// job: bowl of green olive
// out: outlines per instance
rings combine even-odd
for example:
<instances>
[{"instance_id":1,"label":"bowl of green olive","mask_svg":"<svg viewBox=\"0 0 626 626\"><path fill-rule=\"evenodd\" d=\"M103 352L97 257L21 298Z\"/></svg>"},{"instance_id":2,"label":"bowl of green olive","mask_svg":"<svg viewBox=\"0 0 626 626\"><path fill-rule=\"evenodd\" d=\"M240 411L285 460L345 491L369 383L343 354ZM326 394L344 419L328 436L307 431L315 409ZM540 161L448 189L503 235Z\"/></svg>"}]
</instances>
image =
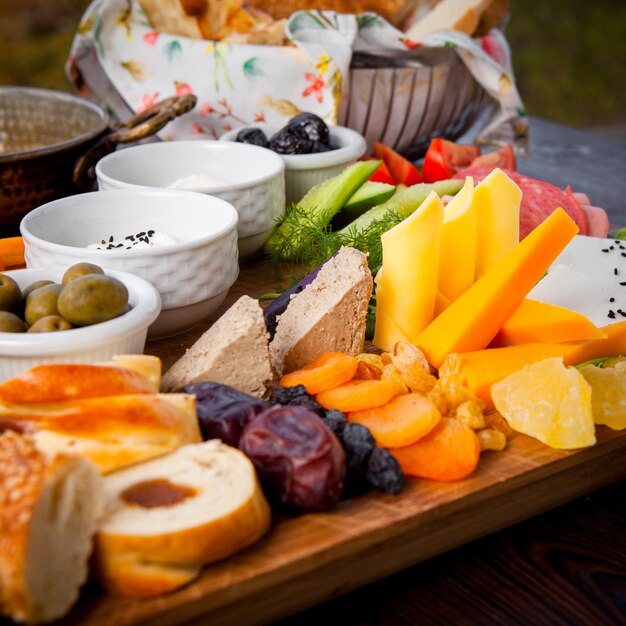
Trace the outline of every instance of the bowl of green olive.
<instances>
[{"instance_id":1,"label":"bowl of green olive","mask_svg":"<svg viewBox=\"0 0 626 626\"><path fill-rule=\"evenodd\" d=\"M9 379L38 364L56 362L88 363L107 360L118 354L143 354L148 328L157 318L162 307L158 290L149 281L128 272L103 268L89 263L79 263L68 267L30 268L0 273L0 382Z\"/></svg>"}]
</instances>

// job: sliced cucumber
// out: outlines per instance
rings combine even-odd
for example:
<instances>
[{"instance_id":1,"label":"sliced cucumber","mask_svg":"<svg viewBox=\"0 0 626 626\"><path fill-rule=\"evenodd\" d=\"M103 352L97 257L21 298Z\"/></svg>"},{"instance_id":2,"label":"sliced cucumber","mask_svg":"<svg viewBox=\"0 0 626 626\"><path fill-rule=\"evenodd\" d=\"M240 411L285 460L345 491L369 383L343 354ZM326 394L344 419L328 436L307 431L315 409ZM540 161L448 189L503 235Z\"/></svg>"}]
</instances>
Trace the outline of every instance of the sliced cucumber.
<instances>
[{"instance_id":1,"label":"sliced cucumber","mask_svg":"<svg viewBox=\"0 0 626 626\"><path fill-rule=\"evenodd\" d=\"M372 207L382 204L392 197L395 192L396 186L378 182L366 181L353 195L335 216L332 221L332 226L334 230L342 228Z\"/></svg>"},{"instance_id":2,"label":"sliced cucumber","mask_svg":"<svg viewBox=\"0 0 626 626\"><path fill-rule=\"evenodd\" d=\"M362 231L369 227L373 222L382 218L387 212L392 211L397 214L403 220L414 212L426 198L431 191L435 191L439 196L456 194L463 187L464 181L451 179L430 184L422 183L408 187L398 186L394 195L384 203L370 209L340 230L339 234L347 235Z\"/></svg>"},{"instance_id":3,"label":"sliced cucumber","mask_svg":"<svg viewBox=\"0 0 626 626\"><path fill-rule=\"evenodd\" d=\"M381 160L370 160L366 161L359 161L348 167L336 176L314 186L297 204L297 215L305 215L309 221L322 228L328 225L334 216L363 184L376 170L381 164ZM288 207L285 219L273 232L265 245L264 250L269 253L277 247L284 248L283 244L286 238L289 238L292 227L289 217L290 211ZM297 260L301 255L300 244L299 240L290 240L289 245L289 251L285 251L284 260Z\"/></svg>"}]
</instances>

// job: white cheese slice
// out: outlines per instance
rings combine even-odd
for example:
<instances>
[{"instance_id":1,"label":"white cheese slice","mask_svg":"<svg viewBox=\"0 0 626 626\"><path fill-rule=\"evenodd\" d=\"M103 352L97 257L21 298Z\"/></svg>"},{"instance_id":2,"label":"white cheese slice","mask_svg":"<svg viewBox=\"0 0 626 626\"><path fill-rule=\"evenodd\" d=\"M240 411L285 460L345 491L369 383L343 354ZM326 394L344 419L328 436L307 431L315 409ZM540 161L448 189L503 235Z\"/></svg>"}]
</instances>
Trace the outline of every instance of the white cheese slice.
<instances>
[{"instance_id":1,"label":"white cheese slice","mask_svg":"<svg viewBox=\"0 0 626 626\"><path fill-rule=\"evenodd\" d=\"M575 237L554 262L547 274L527 296L530 298L576 311L586 316L599 327L626 320L626 241L621 241L579 235Z\"/></svg>"}]
</instances>

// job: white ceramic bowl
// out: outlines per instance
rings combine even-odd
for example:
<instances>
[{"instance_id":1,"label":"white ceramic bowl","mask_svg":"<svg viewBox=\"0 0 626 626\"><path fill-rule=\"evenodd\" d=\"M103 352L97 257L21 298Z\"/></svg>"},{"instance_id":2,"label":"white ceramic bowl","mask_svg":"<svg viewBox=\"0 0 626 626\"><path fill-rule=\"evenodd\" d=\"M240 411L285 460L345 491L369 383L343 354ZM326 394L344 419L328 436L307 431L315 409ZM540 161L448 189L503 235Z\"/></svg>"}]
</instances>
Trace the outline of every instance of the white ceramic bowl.
<instances>
[{"instance_id":1,"label":"white ceramic bowl","mask_svg":"<svg viewBox=\"0 0 626 626\"><path fill-rule=\"evenodd\" d=\"M248 257L258 251L268 238L276 220L285 210L284 164L278 155L258 147L241 144L228 144L207 140L150 143L124 148L104 157L96 164L96 174L100 190L105 190L144 187L166 187L183 178L194 175L206 175L227 181L225 185L187 187L195 191L212 195L231 203L236 209L239 215L238 229L240 258Z\"/></svg>"},{"instance_id":2,"label":"white ceramic bowl","mask_svg":"<svg viewBox=\"0 0 626 626\"><path fill-rule=\"evenodd\" d=\"M38 333L12 333L0 332L0 382L7 380L38 364L57 362L87 363L106 360L117 354L143 354L148 328L158 317L161 306L158 291L147 281L131 273L107 269L105 273L122 281L128 289L131 308L127 313L111 320L90 326L58 332ZM22 290L35 281L47 279L59 283L67 266L54 266L45 268L33 268L3 272L16 281Z\"/></svg>"},{"instance_id":3,"label":"white ceramic bowl","mask_svg":"<svg viewBox=\"0 0 626 626\"><path fill-rule=\"evenodd\" d=\"M129 189L106 192L94 192L67 197L41 206L26 215L20 226L25 245L26 267L68 266L81 261L91 262L102 267L128 271L147 279L158 289L162 302L162 313L149 330L149 338L169 336L184 331L209 316L221 303L239 274L236 225L239 216L233 206L215 197L183 190ZM87 245L112 236L117 240L150 229L169 235L178 241L175 245L127 250L106 250L86 249Z\"/></svg>"},{"instance_id":4,"label":"white ceramic bowl","mask_svg":"<svg viewBox=\"0 0 626 626\"><path fill-rule=\"evenodd\" d=\"M331 142L340 148L326 152L312 154L294 155L278 155L285 161L285 187L286 201L288 205L301 199L311 187L340 173L344 168L357 160L366 153L367 146L364 137L350 128L339 126L329 126ZM262 124L252 125L264 131L268 139L285 124ZM221 135L220 141L234 142L237 135L242 128L238 128Z\"/></svg>"}]
</instances>

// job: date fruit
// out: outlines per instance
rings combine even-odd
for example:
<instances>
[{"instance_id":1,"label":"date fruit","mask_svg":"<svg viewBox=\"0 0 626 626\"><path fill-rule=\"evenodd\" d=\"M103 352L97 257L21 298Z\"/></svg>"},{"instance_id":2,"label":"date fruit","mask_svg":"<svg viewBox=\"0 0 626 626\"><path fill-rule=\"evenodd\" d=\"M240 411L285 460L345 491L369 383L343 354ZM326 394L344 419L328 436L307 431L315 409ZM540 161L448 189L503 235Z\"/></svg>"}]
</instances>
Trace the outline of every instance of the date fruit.
<instances>
[{"instance_id":1,"label":"date fruit","mask_svg":"<svg viewBox=\"0 0 626 626\"><path fill-rule=\"evenodd\" d=\"M249 395L226 385L214 382L202 382L185 385L181 391L196 396L196 410L203 440L220 439L223 443L238 448L241 434L245 426L255 417L267 409L269 405L261 399Z\"/></svg>"},{"instance_id":2,"label":"date fruit","mask_svg":"<svg viewBox=\"0 0 626 626\"><path fill-rule=\"evenodd\" d=\"M316 414L304 408L296 406L275 406L263 412L247 425L240 440L240 448L253 462L268 499L292 512L318 511L328 509L341 498L345 479L345 456L339 441Z\"/></svg>"}]
</instances>

